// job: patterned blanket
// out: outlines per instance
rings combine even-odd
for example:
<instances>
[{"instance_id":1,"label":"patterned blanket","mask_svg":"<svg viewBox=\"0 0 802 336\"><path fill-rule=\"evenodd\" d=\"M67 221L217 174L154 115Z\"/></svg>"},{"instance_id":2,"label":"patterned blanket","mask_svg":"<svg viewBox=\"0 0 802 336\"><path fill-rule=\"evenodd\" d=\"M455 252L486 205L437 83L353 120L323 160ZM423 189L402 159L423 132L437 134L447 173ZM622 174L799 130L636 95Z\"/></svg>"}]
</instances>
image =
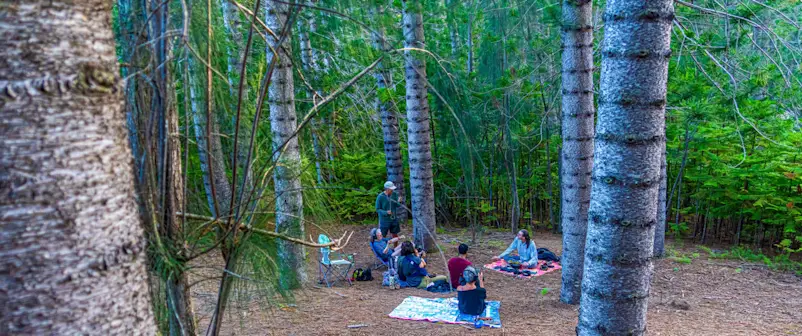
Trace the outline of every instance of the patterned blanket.
<instances>
[{"instance_id":1,"label":"patterned blanket","mask_svg":"<svg viewBox=\"0 0 802 336\"><path fill-rule=\"evenodd\" d=\"M559 262L550 262L553 268L549 268L545 270L540 269L541 266L547 262L540 260L538 262L538 267L534 269L529 269L533 274L528 276L521 274L516 274L507 271L496 269L496 267L504 267L509 266L507 262L503 260L499 260L492 263L484 265L484 268L505 274L514 276L518 278L528 279L535 277L558 270L562 268Z\"/></svg>"},{"instance_id":2,"label":"patterned blanket","mask_svg":"<svg viewBox=\"0 0 802 336\"><path fill-rule=\"evenodd\" d=\"M459 312L457 299L453 297L449 298L425 298L409 296L397 307L389 314L390 317L405 320L426 321L453 324L473 324L478 316L462 314ZM501 324L499 312L500 305L500 301L486 301L487 307L481 317L488 317L492 319L483 321L483 325L493 328L500 328Z\"/></svg>"}]
</instances>

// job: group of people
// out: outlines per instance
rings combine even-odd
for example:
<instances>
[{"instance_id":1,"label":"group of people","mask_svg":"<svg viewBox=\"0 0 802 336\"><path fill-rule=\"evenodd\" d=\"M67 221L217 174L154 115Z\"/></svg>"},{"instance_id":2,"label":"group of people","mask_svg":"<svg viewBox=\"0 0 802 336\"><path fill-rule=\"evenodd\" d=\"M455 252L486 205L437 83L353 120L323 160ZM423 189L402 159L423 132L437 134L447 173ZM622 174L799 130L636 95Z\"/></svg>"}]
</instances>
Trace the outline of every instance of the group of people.
<instances>
[{"instance_id":1,"label":"group of people","mask_svg":"<svg viewBox=\"0 0 802 336\"><path fill-rule=\"evenodd\" d=\"M377 257L393 268L397 269L399 280L406 282L408 287L424 288L435 282L449 280L445 275L430 275L426 268L426 253L417 249L411 241L402 241L405 237L399 236L400 228L396 215L399 204L399 197L394 191L397 187L389 180L384 185L384 191L377 196L376 205L376 210L379 216L379 228L373 228L370 233L370 245ZM459 309L461 313L473 315L481 315L485 309L486 290L484 284L484 275L482 271L478 271L467 258L469 246L461 243L458 248L458 256L450 259L447 264L451 286L456 289ZM504 252L492 259L495 260L503 259L509 263L519 263L521 267L531 269L538 266L538 256L537 249L527 230L520 230L514 240ZM511 255L514 250L518 255Z\"/></svg>"}]
</instances>

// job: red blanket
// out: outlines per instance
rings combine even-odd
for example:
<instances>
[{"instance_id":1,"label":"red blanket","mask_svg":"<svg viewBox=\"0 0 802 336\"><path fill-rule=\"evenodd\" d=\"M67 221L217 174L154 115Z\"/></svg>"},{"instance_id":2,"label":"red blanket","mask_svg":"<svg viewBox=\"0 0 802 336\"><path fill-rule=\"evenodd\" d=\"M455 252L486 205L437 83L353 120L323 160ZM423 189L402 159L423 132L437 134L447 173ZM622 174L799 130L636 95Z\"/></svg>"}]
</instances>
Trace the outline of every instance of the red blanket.
<instances>
[{"instance_id":1,"label":"red blanket","mask_svg":"<svg viewBox=\"0 0 802 336\"><path fill-rule=\"evenodd\" d=\"M538 267L533 269L529 269L530 272L533 272L533 274L529 276L521 275L523 274L516 275L512 272L508 272L496 269L495 268L499 266L504 267L509 265L505 260L499 260L492 263L484 265L484 268L505 274L514 276L520 278L526 278L526 279L538 276L561 269L562 268L559 262L550 262L553 267L545 270L540 269L541 265L545 264L547 262L539 259L538 263ZM535 270L538 273L534 274Z\"/></svg>"}]
</instances>

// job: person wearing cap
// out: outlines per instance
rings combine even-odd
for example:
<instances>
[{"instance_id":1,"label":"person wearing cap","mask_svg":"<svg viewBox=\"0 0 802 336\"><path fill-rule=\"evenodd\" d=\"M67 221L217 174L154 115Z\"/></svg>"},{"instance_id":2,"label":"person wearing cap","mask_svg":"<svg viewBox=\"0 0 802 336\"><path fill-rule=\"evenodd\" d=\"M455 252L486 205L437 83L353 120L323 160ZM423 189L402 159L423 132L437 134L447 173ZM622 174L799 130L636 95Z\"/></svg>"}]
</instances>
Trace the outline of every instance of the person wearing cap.
<instances>
[{"instance_id":1,"label":"person wearing cap","mask_svg":"<svg viewBox=\"0 0 802 336\"><path fill-rule=\"evenodd\" d=\"M486 306L485 300L487 296L484 286L484 277L482 272L477 272L473 266L467 266L463 272L462 277L466 284L457 287L457 292L458 306L460 313L471 315L482 315Z\"/></svg>"},{"instance_id":2,"label":"person wearing cap","mask_svg":"<svg viewBox=\"0 0 802 336\"><path fill-rule=\"evenodd\" d=\"M395 216L399 202L398 194L393 191L397 188L392 181L387 181L384 185L384 191L377 196L375 207L379 217L379 227L383 236L388 238L391 233L393 238L398 237L398 233L400 232L400 226L396 217Z\"/></svg>"}]
</instances>

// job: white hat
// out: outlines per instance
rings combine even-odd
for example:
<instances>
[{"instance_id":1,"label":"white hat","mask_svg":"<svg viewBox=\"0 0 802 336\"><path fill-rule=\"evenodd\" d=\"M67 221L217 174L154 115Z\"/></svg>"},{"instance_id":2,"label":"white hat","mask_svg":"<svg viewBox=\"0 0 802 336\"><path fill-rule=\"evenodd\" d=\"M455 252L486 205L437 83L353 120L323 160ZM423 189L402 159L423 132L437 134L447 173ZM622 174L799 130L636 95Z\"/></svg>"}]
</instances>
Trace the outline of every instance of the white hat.
<instances>
[{"instance_id":1,"label":"white hat","mask_svg":"<svg viewBox=\"0 0 802 336\"><path fill-rule=\"evenodd\" d=\"M386 181L384 185L384 189L396 190L396 187L392 181Z\"/></svg>"}]
</instances>

